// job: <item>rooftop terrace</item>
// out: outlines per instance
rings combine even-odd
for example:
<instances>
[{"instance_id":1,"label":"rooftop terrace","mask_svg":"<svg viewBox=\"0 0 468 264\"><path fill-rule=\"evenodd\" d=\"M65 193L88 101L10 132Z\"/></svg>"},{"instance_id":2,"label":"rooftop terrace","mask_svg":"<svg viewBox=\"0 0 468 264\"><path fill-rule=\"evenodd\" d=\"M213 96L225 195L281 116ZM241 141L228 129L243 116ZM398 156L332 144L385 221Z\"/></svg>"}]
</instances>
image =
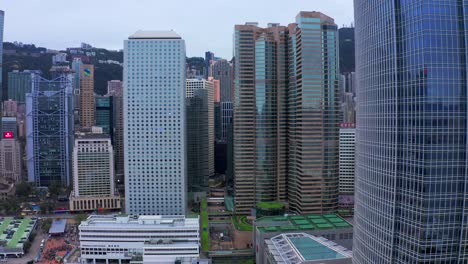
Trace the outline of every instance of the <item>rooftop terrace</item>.
<instances>
[{"instance_id":1,"label":"rooftop terrace","mask_svg":"<svg viewBox=\"0 0 468 264\"><path fill-rule=\"evenodd\" d=\"M0 218L0 241L4 241L2 242L6 245L2 247L11 248L22 248L25 242L28 238L34 227L36 220L29 218L19 219L15 219L11 217L7 217L5 218Z\"/></svg>"},{"instance_id":2,"label":"rooftop terrace","mask_svg":"<svg viewBox=\"0 0 468 264\"><path fill-rule=\"evenodd\" d=\"M315 215L307 215L279 216L273 216L263 217L256 220L255 224L260 232L278 232L289 231L312 230L316 229L317 230L331 229L342 228L350 228L353 226L338 215L334 214Z\"/></svg>"}]
</instances>

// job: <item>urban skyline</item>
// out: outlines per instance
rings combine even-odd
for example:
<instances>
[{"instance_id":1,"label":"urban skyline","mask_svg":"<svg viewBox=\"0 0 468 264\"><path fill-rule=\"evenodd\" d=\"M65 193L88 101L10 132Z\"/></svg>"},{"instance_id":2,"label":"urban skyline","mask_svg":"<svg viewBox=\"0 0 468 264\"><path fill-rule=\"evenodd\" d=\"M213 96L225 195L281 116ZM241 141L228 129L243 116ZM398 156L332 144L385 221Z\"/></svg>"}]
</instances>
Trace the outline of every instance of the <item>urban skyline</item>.
<instances>
[{"instance_id":1,"label":"urban skyline","mask_svg":"<svg viewBox=\"0 0 468 264\"><path fill-rule=\"evenodd\" d=\"M94 46L115 50L123 50L122 40L137 30L173 30L184 36L187 43L187 56L203 56L204 52L209 50L221 57L230 60L233 54L232 39L233 25L258 21L262 27L270 23L276 23L285 24L289 23L299 10L310 11L319 11L337 19L336 23L340 28L344 25L348 26L353 23L353 1L333 0L318 2L310 2L302 0L291 0L287 2L272 2L268 0L258 0L253 2L248 0L232 1L218 1L204 0L195 2L182 0L170 1L159 1L143 0L135 4L129 1L120 0L116 2L109 0L95 2L92 6L84 2L78 2L71 6L64 6L62 2L58 0L39 1L35 0L17 0L13 1L5 1L0 8L6 12L5 34L5 41L20 41L24 43L32 43L52 49L62 50L68 47L76 47L82 42L90 43ZM34 19L36 26L49 29L47 36L39 32L32 31L26 26L25 19ZM69 23L57 24L56 21L65 21L82 18L87 17L79 23ZM52 10L56 10L59 5L60 12L55 12L53 16L43 16ZM210 24L210 30L202 31L192 30L196 28L204 28ZM257 12L267 8L269 12ZM233 11L236 15L224 15ZM168 15L177 12L177 16Z\"/></svg>"},{"instance_id":2,"label":"urban skyline","mask_svg":"<svg viewBox=\"0 0 468 264\"><path fill-rule=\"evenodd\" d=\"M338 21L347 17L328 11L346 8L331 0L315 12L300 8L283 23L257 23L266 16L256 8L266 0L251 3L245 12L244 1L212 3L202 0L186 16L174 16L155 27L138 29L121 38L122 51L113 51L94 47L95 34L102 25L88 29L89 39L81 37L82 31L70 26L61 39L54 38L56 28L46 35L54 43L80 38L80 44L60 51L17 42L1 42L0 59L2 89L0 135L0 260L11 264L61 262L73 264L121 263L149 264L192 263L279 264L313 263L372 264L468 263L468 163L468 76L468 0L418 0L414 1L354 0L356 26L341 27ZM153 4L143 0L146 10L119 0L101 17L110 17L103 25L110 24L121 8L127 7L127 18L140 9L138 22L144 21ZM261 9L281 21L299 1L293 0L277 14L278 5L270 2ZM204 22L209 16L212 30L196 31L176 28L192 17L190 28ZM0 9L0 40L5 39L4 25L19 22ZM156 16L166 8L174 15L176 0L152 12L156 22L167 15ZM201 42L212 41L213 35L220 41L207 43L197 57L187 57L187 49L198 49ZM77 16L85 10L80 5L63 7L55 20L74 9ZM118 34L111 34L116 27L125 33L129 26L116 23L109 27L109 44ZM108 1L104 0L87 13L91 18L82 27L96 19L94 12ZM227 23L229 28L231 44L226 44L228 37L216 32ZM36 12L58 0L41 5L33 0L28 8L38 7ZM256 18L229 24L231 20L254 14ZM211 47L233 48L231 57ZM226 20L217 21L218 14L225 14ZM208 11L228 5L214 14Z\"/></svg>"}]
</instances>

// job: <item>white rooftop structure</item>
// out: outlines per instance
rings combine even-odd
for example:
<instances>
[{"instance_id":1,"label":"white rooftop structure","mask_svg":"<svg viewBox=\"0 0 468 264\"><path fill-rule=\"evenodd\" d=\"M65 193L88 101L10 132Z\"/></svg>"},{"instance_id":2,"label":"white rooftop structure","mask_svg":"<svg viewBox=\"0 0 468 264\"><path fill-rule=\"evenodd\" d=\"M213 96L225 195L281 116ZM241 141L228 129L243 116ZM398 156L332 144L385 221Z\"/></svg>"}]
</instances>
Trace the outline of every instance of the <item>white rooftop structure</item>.
<instances>
[{"instance_id":1,"label":"white rooftop structure","mask_svg":"<svg viewBox=\"0 0 468 264\"><path fill-rule=\"evenodd\" d=\"M199 246L200 242L199 227L199 218L186 218L183 216L172 216L150 215L141 216L131 215L91 215L87 220L82 222L79 227L80 246L81 248L81 259L91 262L98 261L127 261L139 257L143 258L143 263L174 263L175 260L179 260L183 263L190 263L192 259L199 259Z\"/></svg>"},{"instance_id":2,"label":"white rooftop structure","mask_svg":"<svg viewBox=\"0 0 468 264\"><path fill-rule=\"evenodd\" d=\"M179 35L174 31L153 31L155 30L149 31L143 30L139 30L129 37L129 39L181 39L181 36Z\"/></svg>"}]
</instances>

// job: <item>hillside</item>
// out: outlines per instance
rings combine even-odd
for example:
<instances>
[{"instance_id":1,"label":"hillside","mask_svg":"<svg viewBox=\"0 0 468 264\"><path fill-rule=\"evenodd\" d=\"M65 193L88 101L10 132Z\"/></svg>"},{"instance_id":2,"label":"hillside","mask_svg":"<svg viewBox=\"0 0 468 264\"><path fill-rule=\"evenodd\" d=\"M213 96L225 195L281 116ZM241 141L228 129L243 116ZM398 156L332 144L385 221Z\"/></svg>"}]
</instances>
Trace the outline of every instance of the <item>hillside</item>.
<instances>
[{"instance_id":1,"label":"hillside","mask_svg":"<svg viewBox=\"0 0 468 264\"><path fill-rule=\"evenodd\" d=\"M3 66L2 73L3 77L2 90L3 100L7 100L8 72L15 70L41 70L45 78L50 78L49 71L52 65L52 58L53 54L44 47L37 47L32 44L26 45L22 45L6 42L4 43ZM67 60L70 61L75 57L80 57L86 63L95 64L95 93L102 95L107 93L107 81L112 80L122 80L122 66L120 65L123 61L123 51L115 51L98 48L83 49L81 48L69 48L65 51L60 51L67 54ZM187 58L187 62L190 68L203 72L204 62L203 58L194 57L192 58Z\"/></svg>"}]
</instances>

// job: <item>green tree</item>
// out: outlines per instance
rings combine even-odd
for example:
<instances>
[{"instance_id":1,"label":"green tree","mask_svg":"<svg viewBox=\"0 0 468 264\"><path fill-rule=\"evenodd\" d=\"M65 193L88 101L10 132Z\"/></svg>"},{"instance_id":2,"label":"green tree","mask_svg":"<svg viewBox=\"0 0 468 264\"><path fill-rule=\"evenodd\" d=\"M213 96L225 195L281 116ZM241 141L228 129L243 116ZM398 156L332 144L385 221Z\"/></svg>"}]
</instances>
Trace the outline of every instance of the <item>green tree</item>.
<instances>
[{"instance_id":1,"label":"green tree","mask_svg":"<svg viewBox=\"0 0 468 264\"><path fill-rule=\"evenodd\" d=\"M87 215L83 213L81 213L75 216L75 220L78 225L83 221L87 219Z\"/></svg>"},{"instance_id":2,"label":"green tree","mask_svg":"<svg viewBox=\"0 0 468 264\"><path fill-rule=\"evenodd\" d=\"M44 232L48 232L50 228L52 223L52 219L43 219L41 225L41 227Z\"/></svg>"},{"instance_id":3,"label":"green tree","mask_svg":"<svg viewBox=\"0 0 468 264\"><path fill-rule=\"evenodd\" d=\"M48 212L48 205L45 203L41 203L40 206L40 213L43 214L47 214Z\"/></svg>"},{"instance_id":4,"label":"green tree","mask_svg":"<svg viewBox=\"0 0 468 264\"><path fill-rule=\"evenodd\" d=\"M28 240L24 242L24 248L26 254L29 250L31 246L31 242Z\"/></svg>"},{"instance_id":5,"label":"green tree","mask_svg":"<svg viewBox=\"0 0 468 264\"><path fill-rule=\"evenodd\" d=\"M6 199L2 201L1 200L0 206L1 210L6 214L14 214L18 211L19 207L18 201L13 198L10 198L10 197Z\"/></svg>"},{"instance_id":6,"label":"green tree","mask_svg":"<svg viewBox=\"0 0 468 264\"><path fill-rule=\"evenodd\" d=\"M62 193L63 189L63 188L60 182L58 181L53 181L48 187L49 192L50 194L54 199Z\"/></svg>"},{"instance_id":7,"label":"green tree","mask_svg":"<svg viewBox=\"0 0 468 264\"><path fill-rule=\"evenodd\" d=\"M22 182L17 185L16 186L16 195L21 198L27 198L33 191L33 189L30 183L26 182Z\"/></svg>"}]
</instances>

